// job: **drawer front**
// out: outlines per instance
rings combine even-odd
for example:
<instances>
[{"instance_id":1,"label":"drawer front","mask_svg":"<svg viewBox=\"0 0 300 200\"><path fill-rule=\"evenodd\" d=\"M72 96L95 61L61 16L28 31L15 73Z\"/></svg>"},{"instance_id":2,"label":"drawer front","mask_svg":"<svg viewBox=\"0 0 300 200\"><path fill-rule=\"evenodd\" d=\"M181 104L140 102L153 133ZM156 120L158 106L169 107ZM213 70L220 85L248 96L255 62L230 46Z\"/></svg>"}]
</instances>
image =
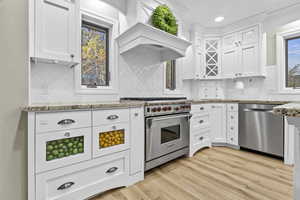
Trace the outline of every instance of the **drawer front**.
<instances>
[{"instance_id":1,"label":"drawer front","mask_svg":"<svg viewBox=\"0 0 300 200\"><path fill-rule=\"evenodd\" d=\"M127 109L118 109L114 110L103 110L93 111L93 126L97 126L102 125L116 123L124 122L128 122L129 120L129 110Z\"/></svg>"},{"instance_id":2,"label":"drawer front","mask_svg":"<svg viewBox=\"0 0 300 200\"><path fill-rule=\"evenodd\" d=\"M211 140L211 130L209 129L204 129L206 130L201 130L197 132L191 133L191 145L197 145Z\"/></svg>"},{"instance_id":3,"label":"drawer front","mask_svg":"<svg viewBox=\"0 0 300 200\"><path fill-rule=\"evenodd\" d=\"M36 132L39 133L49 132L54 131L58 131L72 129L78 128L91 127L91 111L78 111L74 112L66 112L44 113L37 113L36 116Z\"/></svg>"},{"instance_id":4,"label":"drawer front","mask_svg":"<svg viewBox=\"0 0 300 200\"><path fill-rule=\"evenodd\" d=\"M205 112L209 112L210 108L210 104L192 104L191 109L191 113L200 113L198 112L202 113Z\"/></svg>"},{"instance_id":5,"label":"drawer front","mask_svg":"<svg viewBox=\"0 0 300 200\"><path fill-rule=\"evenodd\" d=\"M94 127L93 130L93 156L94 158L121 151L125 150L129 148L130 140L129 124L127 123L118 123L120 124L115 124L98 127Z\"/></svg>"},{"instance_id":6,"label":"drawer front","mask_svg":"<svg viewBox=\"0 0 300 200\"><path fill-rule=\"evenodd\" d=\"M238 104L227 104L227 111L232 112L238 112Z\"/></svg>"},{"instance_id":7,"label":"drawer front","mask_svg":"<svg viewBox=\"0 0 300 200\"><path fill-rule=\"evenodd\" d=\"M52 171L42 174L36 176L36 195L38 200L80 200L85 199L90 196L104 191L106 189L111 189L108 187L113 187L113 185L121 184L119 180L126 180L129 175L129 152L125 151L93 161L93 164L85 165L84 163L65 168L60 170Z\"/></svg>"},{"instance_id":8,"label":"drawer front","mask_svg":"<svg viewBox=\"0 0 300 200\"><path fill-rule=\"evenodd\" d=\"M191 119L191 131L197 131L199 129L204 128L208 128L210 125L210 114L208 113L201 115L193 115Z\"/></svg>"},{"instance_id":9,"label":"drawer front","mask_svg":"<svg viewBox=\"0 0 300 200\"><path fill-rule=\"evenodd\" d=\"M91 140L91 128L85 128L81 129L76 129L65 131L47 133L36 136L36 173L38 173L58 168L80 162L91 159L91 146L90 148Z\"/></svg>"}]
</instances>

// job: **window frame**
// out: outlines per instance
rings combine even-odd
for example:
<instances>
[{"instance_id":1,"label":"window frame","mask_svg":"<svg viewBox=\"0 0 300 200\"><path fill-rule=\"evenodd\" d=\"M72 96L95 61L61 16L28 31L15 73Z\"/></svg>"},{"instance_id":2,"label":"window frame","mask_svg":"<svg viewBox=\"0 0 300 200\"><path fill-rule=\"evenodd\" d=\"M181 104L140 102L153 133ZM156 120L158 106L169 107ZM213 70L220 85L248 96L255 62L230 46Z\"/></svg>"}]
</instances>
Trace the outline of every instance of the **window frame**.
<instances>
[{"instance_id":1,"label":"window frame","mask_svg":"<svg viewBox=\"0 0 300 200\"><path fill-rule=\"evenodd\" d=\"M118 58L119 59L117 43L115 40L119 34L119 25L117 20L108 17L103 15L99 15L99 13L92 12L81 8L80 15L80 20L78 24L78 31L80 32L78 40L78 47L80 54L80 61L81 59L81 34L82 22L84 21L91 24L105 28L109 30L108 40L109 46L107 59L109 60L108 67L109 65L109 70L107 74L109 77L108 81L110 85L106 86L100 86L93 88L81 85L82 81L81 74L81 63L75 67L74 80L75 78L75 93L81 95L90 95L88 94L95 95L105 95L109 94L116 95L118 94L118 75L117 71L119 62Z\"/></svg>"},{"instance_id":2,"label":"window frame","mask_svg":"<svg viewBox=\"0 0 300 200\"><path fill-rule=\"evenodd\" d=\"M282 94L300 94L300 87L293 88L291 87L287 87L287 78L288 74L287 70L288 70L287 66L288 62L287 58L288 54L287 47L287 40L294 39L300 37L300 28L298 27L299 28L290 29L286 31L277 33L276 37L277 55L278 78L279 79L278 84L279 91L278 92Z\"/></svg>"}]
</instances>

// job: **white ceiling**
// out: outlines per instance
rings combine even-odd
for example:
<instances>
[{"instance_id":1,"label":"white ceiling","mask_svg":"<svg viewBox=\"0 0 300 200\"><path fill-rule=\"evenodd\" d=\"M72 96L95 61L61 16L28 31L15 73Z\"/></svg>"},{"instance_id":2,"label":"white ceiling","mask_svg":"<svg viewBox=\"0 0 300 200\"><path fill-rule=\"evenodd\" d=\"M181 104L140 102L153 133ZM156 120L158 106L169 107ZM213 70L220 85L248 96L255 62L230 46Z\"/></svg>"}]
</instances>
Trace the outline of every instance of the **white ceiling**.
<instances>
[{"instance_id":1,"label":"white ceiling","mask_svg":"<svg viewBox=\"0 0 300 200\"><path fill-rule=\"evenodd\" d=\"M169 0L176 8L183 15L183 19L187 20L191 23L195 23L205 27L221 27L255 15L280 9L295 4L300 3L300 0ZM218 16L224 16L225 18L224 22L218 23L214 22L214 19Z\"/></svg>"}]
</instances>

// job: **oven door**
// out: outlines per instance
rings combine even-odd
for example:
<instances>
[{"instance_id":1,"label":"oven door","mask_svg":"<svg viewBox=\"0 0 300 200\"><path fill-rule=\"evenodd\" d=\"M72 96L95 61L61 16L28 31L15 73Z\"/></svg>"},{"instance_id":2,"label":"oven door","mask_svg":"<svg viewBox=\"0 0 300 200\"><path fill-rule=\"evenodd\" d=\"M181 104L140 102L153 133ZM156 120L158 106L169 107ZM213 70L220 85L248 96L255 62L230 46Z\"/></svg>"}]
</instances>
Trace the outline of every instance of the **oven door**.
<instances>
[{"instance_id":1,"label":"oven door","mask_svg":"<svg viewBox=\"0 0 300 200\"><path fill-rule=\"evenodd\" d=\"M180 114L178 115L174 115L158 117L152 117L146 119L146 161L149 161L167 154L183 148L188 146L189 142L189 122L190 114Z\"/></svg>"}]
</instances>

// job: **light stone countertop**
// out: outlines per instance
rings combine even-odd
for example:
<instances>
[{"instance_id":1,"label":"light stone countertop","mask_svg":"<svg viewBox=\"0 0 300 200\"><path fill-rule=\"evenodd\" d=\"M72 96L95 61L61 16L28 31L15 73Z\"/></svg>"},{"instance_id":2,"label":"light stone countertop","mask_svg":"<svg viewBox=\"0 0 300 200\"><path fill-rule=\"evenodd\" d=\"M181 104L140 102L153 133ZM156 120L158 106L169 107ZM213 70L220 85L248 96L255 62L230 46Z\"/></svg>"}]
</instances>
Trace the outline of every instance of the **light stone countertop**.
<instances>
[{"instance_id":1,"label":"light stone countertop","mask_svg":"<svg viewBox=\"0 0 300 200\"><path fill-rule=\"evenodd\" d=\"M287 116L290 117L300 117L300 102L293 102L295 103L290 103L275 107L273 110L274 114Z\"/></svg>"},{"instance_id":2,"label":"light stone countertop","mask_svg":"<svg viewBox=\"0 0 300 200\"><path fill-rule=\"evenodd\" d=\"M229 99L201 99L199 100L194 100L193 99L192 104L212 103L236 103L253 104L271 104L278 105L290 103L289 101L283 101L261 100L247 100Z\"/></svg>"},{"instance_id":3,"label":"light stone countertop","mask_svg":"<svg viewBox=\"0 0 300 200\"><path fill-rule=\"evenodd\" d=\"M74 103L70 103L42 104L38 104L27 106L22 107L22 111L29 112L45 112L58 111L79 110L103 109L124 108L143 107L145 104L145 102L135 101L118 101L112 102L114 101L110 102L102 102Z\"/></svg>"}]
</instances>

